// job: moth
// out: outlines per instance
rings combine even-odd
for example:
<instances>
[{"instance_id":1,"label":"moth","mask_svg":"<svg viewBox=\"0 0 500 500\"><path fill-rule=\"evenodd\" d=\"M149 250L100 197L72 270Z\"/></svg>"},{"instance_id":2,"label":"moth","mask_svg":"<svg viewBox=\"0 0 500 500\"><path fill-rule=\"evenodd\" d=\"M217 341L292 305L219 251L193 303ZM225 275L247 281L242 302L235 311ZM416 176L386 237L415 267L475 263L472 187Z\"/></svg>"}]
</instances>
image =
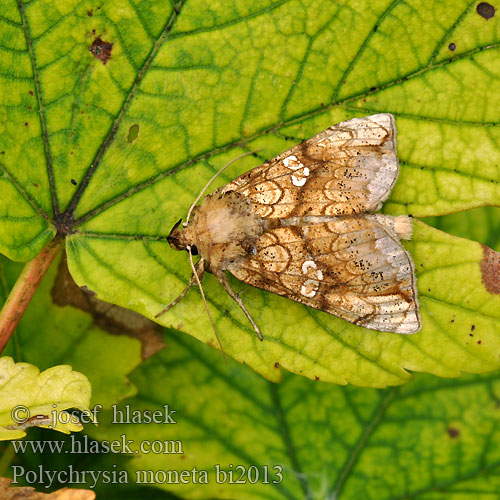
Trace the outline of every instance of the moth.
<instances>
[{"instance_id":1,"label":"moth","mask_svg":"<svg viewBox=\"0 0 500 500\"><path fill-rule=\"evenodd\" d=\"M398 177L399 167L396 151L396 129L394 116L384 113L342 122L254 168L204 198L199 206L195 206L202 195L193 204L183 225L180 220L173 228L167 240L174 250L188 250L193 274L183 293L161 312L158 316L177 303L195 282L200 286L204 272L212 273L245 313L260 339L262 334L238 295L233 291L227 278L227 271L243 282L337 316L358 325L375 330L407 334L419 332L421 326L414 268L411 256L401 245L400 239L411 239L412 217L383 215L375 212L387 198ZM199 261L194 265L192 255L200 255Z\"/></svg>"}]
</instances>

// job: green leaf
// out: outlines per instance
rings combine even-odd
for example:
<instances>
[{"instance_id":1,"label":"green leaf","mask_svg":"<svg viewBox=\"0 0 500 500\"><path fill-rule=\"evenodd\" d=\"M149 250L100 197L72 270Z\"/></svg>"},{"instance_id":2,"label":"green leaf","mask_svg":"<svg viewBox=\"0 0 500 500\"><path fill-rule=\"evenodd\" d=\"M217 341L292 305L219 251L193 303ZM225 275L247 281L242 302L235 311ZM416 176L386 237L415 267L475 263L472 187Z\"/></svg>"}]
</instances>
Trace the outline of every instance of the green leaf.
<instances>
[{"instance_id":1,"label":"green leaf","mask_svg":"<svg viewBox=\"0 0 500 500\"><path fill-rule=\"evenodd\" d=\"M67 365L55 366L40 373L38 367L25 363L15 363L12 358L5 356L0 359L0 440L18 439L26 435L25 429L34 426L40 426L57 430L65 433L82 430L82 426L78 418L64 411L71 408L77 408L84 412L89 410L88 406L90 401L91 389L89 381L83 374L74 371Z\"/></svg>"},{"instance_id":2,"label":"green leaf","mask_svg":"<svg viewBox=\"0 0 500 500\"><path fill-rule=\"evenodd\" d=\"M99 439L119 439L124 433L135 451L142 444L145 451L150 442L166 443L165 448L183 453L132 453L128 468L131 483L140 479L189 499L234 498L239 499L373 499L380 500L400 498L461 500L467 498L486 500L496 497L499 488L498 467L500 463L498 420L500 393L500 375L466 376L459 380L446 380L421 374L404 386L384 390L334 386L287 374L279 385L266 381L247 368L231 361L225 366L216 352L185 336L179 336L169 341L169 347L144 363L131 376L138 389L138 397L124 401L117 410L145 416L155 411L165 414L164 404L172 414L176 424L121 423L111 414L100 414L100 426L88 430ZM245 473L241 484L217 483L215 472L216 464L224 471L233 470L233 482L239 478L243 468L259 467L259 482L251 485ZM209 484L194 484L193 477L200 478L200 471L208 471ZM185 470L188 484L175 483L175 473ZM277 465L283 468L283 482L276 484L271 483L276 477ZM268 466L269 484L263 484L264 466Z\"/></svg>"},{"instance_id":3,"label":"green leaf","mask_svg":"<svg viewBox=\"0 0 500 500\"><path fill-rule=\"evenodd\" d=\"M164 240L174 223L184 215L199 191L218 168L244 151L260 149L259 159L245 158L218 179L214 187L346 117L392 111L397 119L401 175L383 211L394 214L437 215L500 203L499 94L492 91L498 83L500 15L486 21L470 2L362 2L234 0L215 4L191 0L173 4L165 2L100 2L69 0L56 8L47 0L26 3L10 0L0 6L1 49L6 53L0 64L2 131L0 143L1 158L0 250L14 260L31 259L56 232L66 237L70 269L76 281L98 293L99 298L131 308L151 318L181 290L191 272L185 255L176 255ZM379 386L407 381L407 369L449 376L497 369L499 301L483 287L480 271L481 246L448 237L418 224L410 247L417 265L424 329L413 338L362 330L342 321L257 290L248 289L243 298L266 336L263 344L256 341L244 316L210 277L204 283L226 352L275 381L281 376L276 363L290 371L335 382ZM172 325L206 342L215 343L196 291L191 291L187 300L161 318L161 324ZM474 338L468 336L473 325L478 327Z\"/></svg>"}]
</instances>

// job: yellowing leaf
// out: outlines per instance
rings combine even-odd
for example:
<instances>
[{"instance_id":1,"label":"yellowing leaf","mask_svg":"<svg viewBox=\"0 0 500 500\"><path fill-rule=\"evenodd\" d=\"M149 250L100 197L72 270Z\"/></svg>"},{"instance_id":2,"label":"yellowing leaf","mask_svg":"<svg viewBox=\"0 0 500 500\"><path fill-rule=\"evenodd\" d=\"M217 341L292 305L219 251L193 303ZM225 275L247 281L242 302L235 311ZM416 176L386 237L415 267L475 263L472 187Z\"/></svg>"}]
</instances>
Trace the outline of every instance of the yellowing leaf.
<instances>
[{"instance_id":1,"label":"yellowing leaf","mask_svg":"<svg viewBox=\"0 0 500 500\"><path fill-rule=\"evenodd\" d=\"M26 363L16 363L9 357L1 357L0 362L0 440L21 438L26 435L25 429L34 426L50 428L66 433L82 430L82 426L78 418L63 410L76 408L82 411L88 411L91 392L90 384L85 376L78 372L73 372L70 366L56 366L40 373L37 367Z\"/></svg>"}]
</instances>

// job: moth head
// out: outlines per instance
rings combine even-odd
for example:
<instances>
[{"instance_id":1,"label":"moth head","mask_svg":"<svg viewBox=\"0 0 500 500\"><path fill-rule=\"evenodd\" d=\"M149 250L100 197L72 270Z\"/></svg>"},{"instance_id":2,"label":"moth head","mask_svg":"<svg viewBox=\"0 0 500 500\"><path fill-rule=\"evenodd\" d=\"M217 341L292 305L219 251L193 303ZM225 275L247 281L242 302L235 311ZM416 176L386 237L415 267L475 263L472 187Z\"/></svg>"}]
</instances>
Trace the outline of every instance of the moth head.
<instances>
[{"instance_id":1,"label":"moth head","mask_svg":"<svg viewBox=\"0 0 500 500\"><path fill-rule=\"evenodd\" d=\"M168 242L173 249L181 251L186 250L190 247L192 255L198 255L198 248L194 245L189 242L187 236L189 232L181 225L182 219L180 219L173 227L167 239Z\"/></svg>"}]
</instances>

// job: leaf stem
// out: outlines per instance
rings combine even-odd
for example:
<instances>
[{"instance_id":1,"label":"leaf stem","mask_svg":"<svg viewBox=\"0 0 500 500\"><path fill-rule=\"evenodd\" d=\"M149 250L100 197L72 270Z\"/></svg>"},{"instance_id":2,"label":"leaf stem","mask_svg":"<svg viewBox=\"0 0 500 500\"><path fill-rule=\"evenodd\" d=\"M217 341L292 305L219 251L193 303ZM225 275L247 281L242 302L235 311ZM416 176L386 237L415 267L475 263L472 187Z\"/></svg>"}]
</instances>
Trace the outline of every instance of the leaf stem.
<instances>
[{"instance_id":1,"label":"leaf stem","mask_svg":"<svg viewBox=\"0 0 500 500\"><path fill-rule=\"evenodd\" d=\"M0 353L2 352L30 302L35 292L58 252L61 243L61 239L54 239L46 245L39 255L34 259L26 264L10 293L0 313Z\"/></svg>"}]
</instances>

